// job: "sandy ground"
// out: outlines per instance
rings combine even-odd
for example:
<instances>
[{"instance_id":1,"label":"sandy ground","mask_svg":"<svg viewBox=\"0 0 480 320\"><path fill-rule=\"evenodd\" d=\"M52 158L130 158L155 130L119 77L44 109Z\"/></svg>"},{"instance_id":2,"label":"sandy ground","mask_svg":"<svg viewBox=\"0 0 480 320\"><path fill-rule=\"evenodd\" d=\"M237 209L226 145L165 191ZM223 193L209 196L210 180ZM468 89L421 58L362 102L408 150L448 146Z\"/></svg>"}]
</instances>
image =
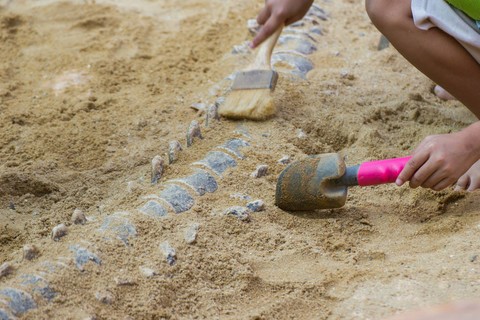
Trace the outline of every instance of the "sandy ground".
<instances>
[{"instance_id":1,"label":"sandy ground","mask_svg":"<svg viewBox=\"0 0 480 320\"><path fill-rule=\"evenodd\" d=\"M424 136L458 130L475 120L458 101L442 102L431 93L432 83L412 67L392 48L376 50L380 35L368 20L361 0L316 1L328 13L328 19L316 21L324 35L313 35L317 50L309 56L315 67L304 79L282 72L274 95L280 110L275 118L262 123L219 120L206 125L204 114L189 107L195 103L213 104L228 88L226 77L252 60L252 53L232 54L232 48L252 38L247 28L247 20L255 17L263 1L186 0L69 2L0 0L0 264L8 262L15 270L0 279L0 288L21 288L21 275L33 274L50 261L62 261L62 266L49 275L50 287L57 293L49 302L33 294L37 307L18 317L42 319L382 319L420 307L479 297L480 211L477 193L434 192L391 185L350 189L346 206L341 209L292 214L274 207L276 177L285 166L277 161L285 155L297 160L308 154L339 152L347 156L347 164L356 164L362 161L407 155ZM195 205L188 211L156 220L136 210L145 203L145 196L158 193L168 180L184 176L192 171L192 163L231 138L242 138L251 144L241 150L245 157L218 179L218 190L195 198ZM127 242L108 240L98 231L102 221L117 212L129 212L137 232ZM170 140L179 140L184 148L177 162L167 167L159 184L150 184L150 160L156 155L166 155ZM228 207L249 202L238 195L265 201L266 211L251 213L249 223L221 213ZM89 261L80 272L71 258L71 246L83 244L102 258L101 266ZM203 137L186 149L185 132L192 119L200 122ZM35 243L42 254L31 262L22 258L22 246ZM62 222L69 226L69 233L57 242L50 239L51 229ZM176 250L176 263L169 266L160 247L165 240ZM75 208L81 209L90 218L86 225L73 225L69 220ZM196 243L186 244L183 233L196 222L199 226ZM250 175L260 163L269 166L267 176L253 180ZM151 268L156 275L147 278L141 268Z\"/></svg>"}]
</instances>

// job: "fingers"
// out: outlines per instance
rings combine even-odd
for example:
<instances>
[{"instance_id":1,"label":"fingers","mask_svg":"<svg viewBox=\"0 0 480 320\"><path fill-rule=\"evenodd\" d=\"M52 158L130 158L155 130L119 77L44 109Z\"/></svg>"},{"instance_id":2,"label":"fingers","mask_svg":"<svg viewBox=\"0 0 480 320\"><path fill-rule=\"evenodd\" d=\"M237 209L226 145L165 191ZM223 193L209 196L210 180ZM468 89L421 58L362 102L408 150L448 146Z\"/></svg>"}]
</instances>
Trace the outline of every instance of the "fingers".
<instances>
[{"instance_id":1,"label":"fingers","mask_svg":"<svg viewBox=\"0 0 480 320\"><path fill-rule=\"evenodd\" d=\"M407 181L411 180L413 176L417 171L428 159L429 155L427 152L423 152L419 152L414 154L410 160L407 163L397 178L395 182L398 186L402 185ZM411 187L417 187L425 180L430 176L432 172L430 172L427 176L428 170L425 174L423 172L421 176L417 176L415 181L412 185L412 181L410 184ZM422 180L423 174L427 175Z\"/></svg>"},{"instance_id":2,"label":"fingers","mask_svg":"<svg viewBox=\"0 0 480 320\"><path fill-rule=\"evenodd\" d=\"M468 187L469 189L470 182L470 178L468 174L465 174L459 178L457 182L454 190L457 191L467 190Z\"/></svg>"},{"instance_id":3,"label":"fingers","mask_svg":"<svg viewBox=\"0 0 480 320\"><path fill-rule=\"evenodd\" d=\"M251 47L254 48L256 47L265 40L271 35L283 24L283 20L278 16L274 15L270 15L270 16L265 24L263 25L258 33L251 43Z\"/></svg>"},{"instance_id":4,"label":"fingers","mask_svg":"<svg viewBox=\"0 0 480 320\"><path fill-rule=\"evenodd\" d=\"M271 15L270 9L266 6L260 11L260 12L257 17L257 23L260 25L264 25L267 21Z\"/></svg>"}]
</instances>

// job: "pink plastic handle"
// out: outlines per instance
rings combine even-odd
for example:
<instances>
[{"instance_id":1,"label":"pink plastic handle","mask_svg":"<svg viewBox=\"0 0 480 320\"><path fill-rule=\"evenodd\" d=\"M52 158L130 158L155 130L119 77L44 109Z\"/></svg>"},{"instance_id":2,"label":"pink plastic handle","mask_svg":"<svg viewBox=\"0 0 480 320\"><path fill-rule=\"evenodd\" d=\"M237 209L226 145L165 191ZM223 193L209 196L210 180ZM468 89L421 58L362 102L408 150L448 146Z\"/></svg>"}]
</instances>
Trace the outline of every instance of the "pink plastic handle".
<instances>
[{"instance_id":1,"label":"pink plastic handle","mask_svg":"<svg viewBox=\"0 0 480 320\"><path fill-rule=\"evenodd\" d=\"M359 168L357 177L359 186L367 186L391 183L395 182L398 176L405 166L408 161L410 160L411 156L406 157L389 159L367 162L361 164Z\"/></svg>"}]
</instances>

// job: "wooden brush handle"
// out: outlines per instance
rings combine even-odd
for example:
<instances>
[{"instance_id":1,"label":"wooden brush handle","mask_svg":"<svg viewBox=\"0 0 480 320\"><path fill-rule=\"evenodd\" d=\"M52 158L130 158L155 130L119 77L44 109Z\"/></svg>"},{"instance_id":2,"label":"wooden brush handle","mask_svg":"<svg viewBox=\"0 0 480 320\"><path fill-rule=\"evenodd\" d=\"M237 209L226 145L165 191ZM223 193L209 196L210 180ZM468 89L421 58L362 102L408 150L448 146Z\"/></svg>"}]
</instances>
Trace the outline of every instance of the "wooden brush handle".
<instances>
[{"instance_id":1,"label":"wooden brush handle","mask_svg":"<svg viewBox=\"0 0 480 320\"><path fill-rule=\"evenodd\" d=\"M253 70L271 70L271 57L274 46L275 46L284 26L282 24L273 34L262 43L260 45L257 50L257 54L254 62L249 69Z\"/></svg>"}]
</instances>

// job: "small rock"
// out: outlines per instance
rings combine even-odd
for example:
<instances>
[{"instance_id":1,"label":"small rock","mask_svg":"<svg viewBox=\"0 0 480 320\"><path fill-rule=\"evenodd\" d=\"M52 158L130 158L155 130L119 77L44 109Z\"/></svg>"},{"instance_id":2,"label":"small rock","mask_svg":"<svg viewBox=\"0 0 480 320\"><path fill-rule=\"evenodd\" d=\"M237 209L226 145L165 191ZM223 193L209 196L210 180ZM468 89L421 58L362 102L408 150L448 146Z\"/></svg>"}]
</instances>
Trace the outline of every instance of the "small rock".
<instances>
[{"instance_id":1,"label":"small rock","mask_svg":"<svg viewBox=\"0 0 480 320\"><path fill-rule=\"evenodd\" d=\"M246 204L246 207L250 210L254 212L258 212L266 210L265 209L265 204L263 200L256 200L251 202L250 202Z\"/></svg>"},{"instance_id":2,"label":"small rock","mask_svg":"<svg viewBox=\"0 0 480 320\"><path fill-rule=\"evenodd\" d=\"M179 141L175 140L171 140L169 144L169 154L168 152L169 158L169 164L171 164L178 160L179 154L179 152L183 150Z\"/></svg>"},{"instance_id":3,"label":"small rock","mask_svg":"<svg viewBox=\"0 0 480 320\"><path fill-rule=\"evenodd\" d=\"M245 222L249 222L250 220L250 213L249 215L250 210L249 209L245 207L235 206L236 207L231 207L226 210L224 214L227 215L232 215L236 217L240 220Z\"/></svg>"},{"instance_id":4,"label":"small rock","mask_svg":"<svg viewBox=\"0 0 480 320\"><path fill-rule=\"evenodd\" d=\"M278 163L283 164L285 165L290 163L291 161L291 157L287 155L283 156L279 161L278 159Z\"/></svg>"},{"instance_id":5,"label":"small rock","mask_svg":"<svg viewBox=\"0 0 480 320\"><path fill-rule=\"evenodd\" d=\"M189 147L192 145L195 138L203 139L202 135L201 134L200 127L198 121L194 120L190 123L187 133L187 147Z\"/></svg>"},{"instance_id":6,"label":"small rock","mask_svg":"<svg viewBox=\"0 0 480 320\"><path fill-rule=\"evenodd\" d=\"M6 262L0 266L0 278L7 276L13 272L14 270L14 269L10 263Z\"/></svg>"},{"instance_id":7,"label":"small rock","mask_svg":"<svg viewBox=\"0 0 480 320\"><path fill-rule=\"evenodd\" d=\"M132 193L137 192L141 188L138 182L134 181L128 181L127 184L127 191L128 193Z\"/></svg>"},{"instance_id":8,"label":"small rock","mask_svg":"<svg viewBox=\"0 0 480 320\"><path fill-rule=\"evenodd\" d=\"M478 255L474 255L470 258L470 262L472 262L472 263L477 261L478 257Z\"/></svg>"},{"instance_id":9,"label":"small rock","mask_svg":"<svg viewBox=\"0 0 480 320\"><path fill-rule=\"evenodd\" d=\"M114 280L117 286L131 286L136 285L136 284L135 280L128 278L114 278Z\"/></svg>"},{"instance_id":10,"label":"small rock","mask_svg":"<svg viewBox=\"0 0 480 320\"><path fill-rule=\"evenodd\" d=\"M268 169L268 165L259 165L253 173L251 173L251 177L254 178L259 178L264 176L267 175Z\"/></svg>"},{"instance_id":11,"label":"small rock","mask_svg":"<svg viewBox=\"0 0 480 320\"><path fill-rule=\"evenodd\" d=\"M63 224L59 224L61 225L58 225L52 229L52 239L55 241L57 241L68 233L68 228Z\"/></svg>"},{"instance_id":12,"label":"small rock","mask_svg":"<svg viewBox=\"0 0 480 320\"><path fill-rule=\"evenodd\" d=\"M150 278L156 275L158 275L158 273L154 270L150 268L141 266L140 268L139 266L140 271L142 275L148 278Z\"/></svg>"},{"instance_id":13,"label":"small rock","mask_svg":"<svg viewBox=\"0 0 480 320\"><path fill-rule=\"evenodd\" d=\"M384 35L381 35L379 42L377 46L377 50L380 51L389 47L390 42L389 41Z\"/></svg>"},{"instance_id":14,"label":"small rock","mask_svg":"<svg viewBox=\"0 0 480 320\"><path fill-rule=\"evenodd\" d=\"M151 183L154 184L158 183L162 176L164 168L164 161L162 157L158 155L157 155L152 159L151 166Z\"/></svg>"},{"instance_id":15,"label":"small rock","mask_svg":"<svg viewBox=\"0 0 480 320\"><path fill-rule=\"evenodd\" d=\"M72 223L84 225L87 221L86 217L83 211L77 208L74 211L71 218Z\"/></svg>"},{"instance_id":16,"label":"small rock","mask_svg":"<svg viewBox=\"0 0 480 320\"><path fill-rule=\"evenodd\" d=\"M95 298L100 302L104 304L108 304L109 305L113 303L115 299L111 292L105 291L101 291L103 292L99 292L95 293Z\"/></svg>"},{"instance_id":17,"label":"small rock","mask_svg":"<svg viewBox=\"0 0 480 320\"><path fill-rule=\"evenodd\" d=\"M176 263L176 252L174 248L169 245L168 241L166 241L160 244L160 248L166 259L168 264L172 266L173 265Z\"/></svg>"},{"instance_id":18,"label":"small rock","mask_svg":"<svg viewBox=\"0 0 480 320\"><path fill-rule=\"evenodd\" d=\"M187 244L191 244L195 243L199 228L200 225L198 223L194 223L188 227L185 231L184 238Z\"/></svg>"},{"instance_id":19,"label":"small rock","mask_svg":"<svg viewBox=\"0 0 480 320\"><path fill-rule=\"evenodd\" d=\"M305 132L301 129L298 129L297 132L297 138L301 139L305 139L307 136Z\"/></svg>"},{"instance_id":20,"label":"small rock","mask_svg":"<svg viewBox=\"0 0 480 320\"><path fill-rule=\"evenodd\" d=\"M191 106L192 109L199 111L205 111L206 107L207 106L203 103L193 103Z\"/></svg>"},{"instance_id":21,"label":"small rock","mask_svg":"<svg viewBox=\"0 0 480 320\"><path fill-rule=\"evenodd\" d=\"M236 194L231 194L230 197L231 198L243 200L250 201L251 199L252 198L248 195L241 194L239 193L234 193Z\"/></svg>"},{"instance_id":22,"label":"small rock","mask_svg":"<svg viewBox=\"0 0 480 320\"><path fill-rule=\"evenodd\" d=\"M23 255L24 259L29 260L29 261L34 259L38 257L40 253L38 248L35 245L31 244L25 244L23 248Z\"/></svg>"}]
</instances>

